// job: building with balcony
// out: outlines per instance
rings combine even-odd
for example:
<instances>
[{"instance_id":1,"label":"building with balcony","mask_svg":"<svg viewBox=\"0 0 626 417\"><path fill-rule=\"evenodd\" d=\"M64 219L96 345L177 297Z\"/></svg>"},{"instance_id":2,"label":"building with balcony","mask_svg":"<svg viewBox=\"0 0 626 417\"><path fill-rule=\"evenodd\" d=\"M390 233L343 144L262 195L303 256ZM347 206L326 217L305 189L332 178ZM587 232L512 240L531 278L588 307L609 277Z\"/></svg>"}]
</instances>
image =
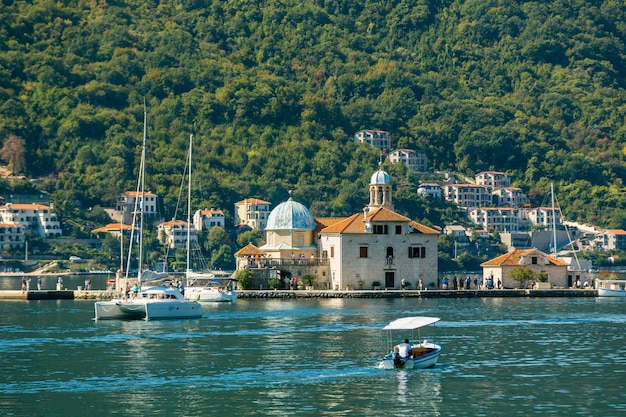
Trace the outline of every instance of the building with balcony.
<instances>
[{"instance_id":1,"label":"building with balcony","mask_svg":"<svg viewBox=\"0 0 626 417\"><path fill-rule=\"evenodd\" d=\"M391 149L391 141L389 132L381 130L361 130L356 132L354 136L355 141L361 143L365 143L375 148L382 150L386 150Z\"/></svg>"},{"instance_id":2,"label":"building with balcony","mask_svg":"<svg viewBox=\"0 0 626 417\"><path fill-rule=\"evenodd\" d=\"M141 213L141 202L142 192L128 191L117 197L115 209L119 214L122 223L131 224L133 217L133 213ZM143 196L145 200L144 207L144 214L147 216L158 216L158 196L151 192L144 192Z\"/></svg>"},{"instance_id":3,"label":"building with balcony","mask_svg":"<svg viewBox=\"0 0 626 417\"><path fill-rule=\"evenodd\" d=\"M423 183L418 186L417 191L418 195L430 198L431 199L439 199L439 200L443 198L443 191L441 185L434 183Z\"/></svg>"},{"instance_id":4,"label":"building with balcony","mask_svg":"<svg viewBox=\"0 0 626 417\"><path fill-rule=\"evenodd\" d=\"M62 233L60 223L56 215L52 213L49 206L38 204L27 204L7 203L0 207L0 223L11 225L21 225L24 229L24 233L32 233L39 237L54 238L62 237Z\"/></svg>"},{"instance_id":5,"label":"building with balcony","mask_svg":"<svg viewBox=\"0 0 626 417\"><path fill-rule=\"evenodd\" d=\"M402 163L406 165L410 170L415 171L424 172L428 170L428 162L426 154L423 152L410 149L396 149L387 155L387 160L393 163Z\"/></svg>"},{"instance_id":6,"label":"building with balcony","mask_svg":"<svg viewBox=\"0 0 626 417\"><path fill-rule=\"evenodd\" d=\"M489 186L493 188L505 188L511 186L511 180L509 175L503 172L491 171L485 171L478 173L475 177L476 184Z\"/></svg>"},{"instance_id":7,"label":"building with balcony","mask_svg":"<svg viewBox=\"0 0 626 417\"><path fill-rule=\"evenodd\" d=\"M235 225L246 225L253 229L265 229L270 212L271 203L257 198L247 198L235 203Z\"/></svg>"},{"instance_id":8,"label":"building with balcony","mask_svg":"<svg viewBox=\"0 0 626 417\"><path fill-rule=\"evenodd\" d=\"M497 230L501 232L514 232L519 231L519 214L518 209L503 207L497 208L491 207L468 208L468 217L475 225L488 230Z\"/></svg>"},{"instance_id":9,"label":"building with balcony","mask_svg":"<svg viewBox=\"0 0 626 417\"><path fill-rule=\"evenodd\" d=\"M218 227L225 228L225 216L221 210L212 208L210 209L197 210L194 214L193 219L193 224L195 228L198 232L208 232L214 227Z\"/></svg>"},{"instance_id":10,"label":"building with balcony","mask_svg":"<svg viewBox=\"0 0 626 417\"><path fill-rule=\"evenodd\" d=\"M453 202L462 207L481 207L493 205L492 196L492 187L487 185L463 184L448 184L443 186L444 196L447 201Z\"/></svg>"},{"instance_id":11,"label":"building with balcony","mask_svg":"<svg viewBox=\"0 0 626 417\"><path fill-rule=\"evenodd\" d=\"M189 225L186 221L173 219L175 220L163 222L157 225L158 239L162 246L172 249L186 249L187 245L188 227L192 227L189 231L190 239L191 240L190 245L193 246L197 244L198 240L198 236L195 227Z\"/></svg>"}]
</instances>

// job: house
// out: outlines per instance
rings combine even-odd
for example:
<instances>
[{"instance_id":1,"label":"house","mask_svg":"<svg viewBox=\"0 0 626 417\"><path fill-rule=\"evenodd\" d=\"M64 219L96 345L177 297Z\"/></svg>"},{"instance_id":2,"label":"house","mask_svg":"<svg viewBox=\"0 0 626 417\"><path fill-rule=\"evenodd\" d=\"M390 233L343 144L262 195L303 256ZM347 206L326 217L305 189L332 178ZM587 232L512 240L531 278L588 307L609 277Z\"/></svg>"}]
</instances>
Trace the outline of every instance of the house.
<instances>
[{"instance_id":1,"label":"house","mask_svg":"<svg viewBox=\"0 0 626 417\"><path fill-rule=\"evenodd\" d=\"M265 229L270 212L271 203L257 198L247 198L235 203L235 225L246 225L254 229Z\"/></svg>"},{"instance_id":2,"label":"house","mask_svg":"<svg viewBox=\"0 0 626 417\"><path fill-rule=\"evenodd\" d=\"M427 197L433 199L442 199L443 195L443 191L441 186L436 183L423 183L418 186L417 191L418 195Z\"/></svg>"},{"instance_id":3,"label":"house","mask_svg":"<svg viewBox=\"0 0 626 417\"><path fill-rule=\"evenodd\" d=\"M501 282L503 288L515 288L519 286L519 282L508 277L511 271L516 268L526 268L531 270L538 275L541 274L547 276L547 282L550 286L566 288L568 284L568 263L564 261L533 248L534 249L521 249L513 250L483 263L480 265L483 269L483 281L492 278L494 283Z\"/></svg>"},{"instance_id":4,"label":"house","mask_svg":"<svg viewBox=\"0 0 626 417\"><path fill-rule=\"evenodd\" d=\"M492 205L492 187L487 185L467 184L448 184L443 186L444 195L446 200L453 202L462 207L480 207Z\"/></svg>"},{"instance_id":5,"label":"house","mask_svg":"<svg viewBox=\"0 0 626 417\"><path fill-rule=\"evenodd\" d=\"M4 247L8 245L11 249L20 248L24 247L25 243L25 228L22 224L16 223L0 223L0 246Z\"/></svg>"},{"instance_id":6,"label":"house","mask_svg":"<svg viewBox=\"0 0 626 417\"><path fill-rule=\"evenodd\" d=\"M500 208L494 207L480 207L478 208L471 208L467 211L469 219L476 225L488 230L495 229L501 232L515 232L519 230L519 216L518 209L504 207Z\"/></svg>"},{"instance_id":7,"label":"house","mask_svg":"<svg viewBox=\"0 0 626 417\"><path fill-rule=\"evenodd\" d=\"M387 159L392 163L404 163L410 170L424 172L428 170L428 163L426 154L423 152L410 149L397 149L388 154Z\"/></svg>"},{"instance_id":8,"label":"house","mask_svg":"<svg viewBox=\"0 0 626 417\"><path fill-rule=\"evenodd\" d=\"M486 171L478 173L475 177L476 184L489 186L493 188L505 188L511 186L511 179L509 175L503 172L493 171Z\"/></svg>"},{"instance_id":9,"label":"house","mask_svg":"<svg viewBox=\"0 0 626 417\"><path fill-rule=\"evenodd\" d=\"M535 207L537 208L525 209L523 211L523 215L531 225L543 226L546 228L552 228L554 223L557 227L558 226L562 225L562 217L561 212L559 208L543 207Z\"/></svg>"},{"instance_id":10,"label":"house","mask_svg":"<svg viewBox=\"0 0 626 417\"><path fill-rule=\"evenodd\" d=\"M119 214L122 223L131 224L134 216L133 213L141 211L141 203L142 193L135 191L128 191L117 197L115 209ZM158 198L156 194L149 192L143 192L143 198L145 199L144 208L144 214L147 216L156 216L158 213Z\"/></svg>"},{"instance_id":11,"label":"house","mask_svg":"<svg viewBox=\"0 0 626 417\"><path fill-rule=\"evenodd\" d=\"M603 242L602 247L606 250L626 250L626 231L619 229L607 229L602 234Z\"/></svg>"},{"instance_id":12,"label":"house","mask_svg":"<svg viewBox=\"0 0 626 417\"><path fill-rule=\"evenodd\" d=\"M172 219L174 220L163 222L157 225L158 237L158 241L164 246L171 249L185 249L187 246L188 233L189 235L191 245L197 244L198 240L197 232L194 226L186 222L187 221Z\"/></svg>"},{"instance_id":13,"label":"house","mask_svg":"<svg viewBox=\"0 0 626 417\"><path fill-rule=\"evenodd\" d=\"M415 286L420 278L427 285L436 286L438 270L437 257L437 241L438 231L416 222L394 211L390 176L380 169L370 177L370 200L364 211L343 219L332 222L320 231L318 245L321 257L328 259L331 288L335 289L356 288L371 288L378 286L390 289L400 289L403 279Z\"/></svg>"},{"instance_id":14,"label":"house","mask_svg":"<svg viewBox=\"0 0 626 417\"><path fill-rule=\"evenodd\" d=\"M221 210L212 208L210 209L197 210L193 216L193 224L197 231L200 232L206 231L208 233L214 226L225 228L225 216Z\"/></svg>"},{"instance_id":15,"label":"house","mask_svg":"<svg viewBox=\"0 0 626 417\"><path fill-rule=\"evenodd\" d=\"M356 142L362 143L366 143L372 147L382 150L386 150L391 148L391 141L389 132L381 130L360 130L354 134L354 138Z\"/></svg>"},{"instance_id":16,"label":"house","mask_svg":"<svg viewBox=\"0 0 626 417\"><path fill-rule=\"evenodd\" d=\"M493 202L498 206L520 207L528 203L528 198L523 192L520 188L514 187L504 187L500 188L495 188L492 193L493 197Z\"/></svg>"},{"instance_id":17,"label":"house","mask_svg":"<svg viewBox=\"0 0 626 417\"><path fill-rule=\"evenodd\" d=\"M52 213L50 207L45 205L32 203L7 203L4 205L0 206L0 223L8 225L21 225L24 229L23 233L32 233L40 237L51 238L56 238L61 237L62 233L60 223L56 215ZM13 227L6 230L8 233L7 238L12 236L15 238L20 235L19 228Z\"/></svg>"}]
</instances>

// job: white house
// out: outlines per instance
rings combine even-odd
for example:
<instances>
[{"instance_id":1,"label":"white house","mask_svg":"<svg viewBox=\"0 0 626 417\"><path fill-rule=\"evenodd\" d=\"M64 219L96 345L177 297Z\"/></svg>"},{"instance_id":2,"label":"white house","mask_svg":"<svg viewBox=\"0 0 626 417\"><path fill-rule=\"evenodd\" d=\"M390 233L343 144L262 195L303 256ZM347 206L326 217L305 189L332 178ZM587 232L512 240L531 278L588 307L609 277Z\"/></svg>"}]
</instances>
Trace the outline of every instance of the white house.
<instances>
[{"instance_id":1,"label":"white house","mask_svg":"<svg viewBox=\"0 0 626 417\"><path fill-rule=\"evenodd\" d=\"M221 210L212 208L210 209L206 209L198 210L194 213L193 218L193 224L198 232L204 231L209 232L214 226L225 228L225 216Z\"/></svg>"},{"instance_id":2,"label":"white house","mask_svg":"<svg viewBox=\"0 0 626 417\"><path fill-rule=\"evenodd\" d=\"M35 204L7 203L0 207L0 223L8 225L21 225L24 229L24 233L31 232L40 237L53 238L61 237L62 233L60 223L56 215L52 213L50 207L42 204ZM16 238L20 235L19 228L11 228L11 230L7 229L8 235Z\"/></svg>"},{"instance_id":3,"label":"white house","mask_svg":"<svg viewBox=\"0 0 626 417\"><path fill-rule=\"evenodd\" d=\"M381 130L361 130L356 132L354 136L355 141L361 143L365 143L375 148L382 150L391 149L391 141L389 132Z\"/></svg>"},{"instance_id":4,"label":"white house","mask_svg":"<svg viewBox=\"0 0 626 417\"><path fill-rule=\"evenodd\" d=\"M397 149L391 152L390 152L387 158L391 163L403 163L408 166L409 169L413 171L419 171L424 172L428 170L428 162L426 154L423 152L410 149Z\"/></svg>"},{"instance_id":5,"label":"white house","mask_svg":"<svg viewBox=\"0 0 626 417\"><path fill-rule=\"evenodd\" d=\"M270 212L271 203L257 198L247 198L235 203L235 225L246 225L254 229L265 229Z\"/></svg>"}]
</instances>

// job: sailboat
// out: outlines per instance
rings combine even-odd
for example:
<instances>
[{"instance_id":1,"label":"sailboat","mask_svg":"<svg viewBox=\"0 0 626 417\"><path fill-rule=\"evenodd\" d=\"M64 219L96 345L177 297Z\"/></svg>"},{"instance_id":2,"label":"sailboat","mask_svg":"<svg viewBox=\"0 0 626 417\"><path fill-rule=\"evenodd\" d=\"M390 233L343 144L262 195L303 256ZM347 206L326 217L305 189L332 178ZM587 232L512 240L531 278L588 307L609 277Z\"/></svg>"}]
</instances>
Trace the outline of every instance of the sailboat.
<instances>
[{"instance_id":1,"label":"sailboat","mask_svg":"<svg viewBox=\"0 0 626 417\"><path fill-rule=\"evenodd\" d=\"M104 301L98 301L94 304L96 320L115 319L142 319L146 320L184 318L198 318L202 316L202 307L198 302L187 300L177 288L167 285L154 286L144 290L141 289L143 274L143 231L145 204L145 175L146 153L147 119L146 110L144 105L144 128L138 188L141 198L135 200L135 212L139 214L139 245L137 286L139 291L130 298L127 293L124 298ZM130 248L129 250L129 265L130 263ZM127 280L129 267L127 267Z\"/></svg>"},{"instance_id":2,"label":"sailboat","mask_svg":"<svg viewBox=\"0 0 626 417\"><path fill-rule=\"evenodd\" d=\"M195 247L192 248L191 229L192 225L191 220L192 159L193 141L193 135L191 134L189 140L189 150L188 161L189 171L188 175L187 218L187 236L186 249L187 253L186 264L187 262L186 274L187 286L185 290L185 295L188 299L203 302L221 302L234 301L237 297L237 293L235 289L236 280L229 278L224 278L216 277L213 272L205 268L206 262L204 262L201 251L195 239ZM203 270L194 270L192 267L192 254L195 255L196 260L203 266Z\"/></svg>"}]
</instances>

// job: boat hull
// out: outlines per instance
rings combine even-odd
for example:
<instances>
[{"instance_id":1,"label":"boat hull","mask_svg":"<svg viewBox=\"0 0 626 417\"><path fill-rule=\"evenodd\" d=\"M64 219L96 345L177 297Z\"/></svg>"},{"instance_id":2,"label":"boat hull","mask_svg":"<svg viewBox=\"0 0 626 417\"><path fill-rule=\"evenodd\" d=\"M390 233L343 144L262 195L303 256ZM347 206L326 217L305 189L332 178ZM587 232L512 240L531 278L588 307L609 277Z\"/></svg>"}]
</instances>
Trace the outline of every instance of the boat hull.
<instances>
[{"instance_id":1,"label":"boat hull","mask_svg":"<svg viewBox=\"0 0 626 417\"><path fill-rule=\"evenodd\" d=\"M145 319L146 313L145 304L127 303L121 300L114 300L110 301L99 301L94 304L95 310L95 320L124 320Z\"/></svg>"},{"instance_id":2,"label":"boat hull","mask_svg":"<svg viewBox=\"0 0 626 417\"><path fill-rule=\"evenodd\" d=\"M598 296L601 297L617 297L626 298L626 290L615 289L599 288L598 289Z\"/></svg>"},{"instance_id":3,"label":"boat hull","mask_svg":"<svg viewBox=\"0 0 626 417\"><path fill-rule=\"evenodd\" d=\"M128 300L121 300L99 301L94 304L96 320L119 319L131 320L135 319L154 320L167 319L200 318L202 315L202 307L200 303L184 299L183 295L176 288L165 286L158 286L146 289L139 293L136 299Z\"/></svg>"},{"instance_id":4,"label":"boat hull","mask_svg":"<svg viewBox=\"0 0 626 417\"><path fill-rule=\"evenodd\" d=\"M393 352L388 353L378 365L379 369L422 369L434 367L436 365L441 352L441 346L431 343L425 345L423 344L413 346L413 351L415 352L415 356L405 359L398 359Z\"/></svg>"},{"instance_id":5,"label":"boat hull","mask_svg":"<svg viewBox=\"0 0 626 417\"><path fill-rule=\"evenodd\" d=\"M237 299L237 292L232 290L227 290L225 289L221 290L217 288L197 287L187 287L185 291L185 296L190 300L201 302L228 302L233 301Z\"/></svg>"},{"instance_id":6,"label":"boat hull","mask_svg":"<svg viewBox=\"0 0 626 417\"><path fill-rule=\"evenodd\" d=\"M597 293L598 297L615 297L626 298L626 280L597 280L596 285Z\"/></svg>"}]
</instances>

